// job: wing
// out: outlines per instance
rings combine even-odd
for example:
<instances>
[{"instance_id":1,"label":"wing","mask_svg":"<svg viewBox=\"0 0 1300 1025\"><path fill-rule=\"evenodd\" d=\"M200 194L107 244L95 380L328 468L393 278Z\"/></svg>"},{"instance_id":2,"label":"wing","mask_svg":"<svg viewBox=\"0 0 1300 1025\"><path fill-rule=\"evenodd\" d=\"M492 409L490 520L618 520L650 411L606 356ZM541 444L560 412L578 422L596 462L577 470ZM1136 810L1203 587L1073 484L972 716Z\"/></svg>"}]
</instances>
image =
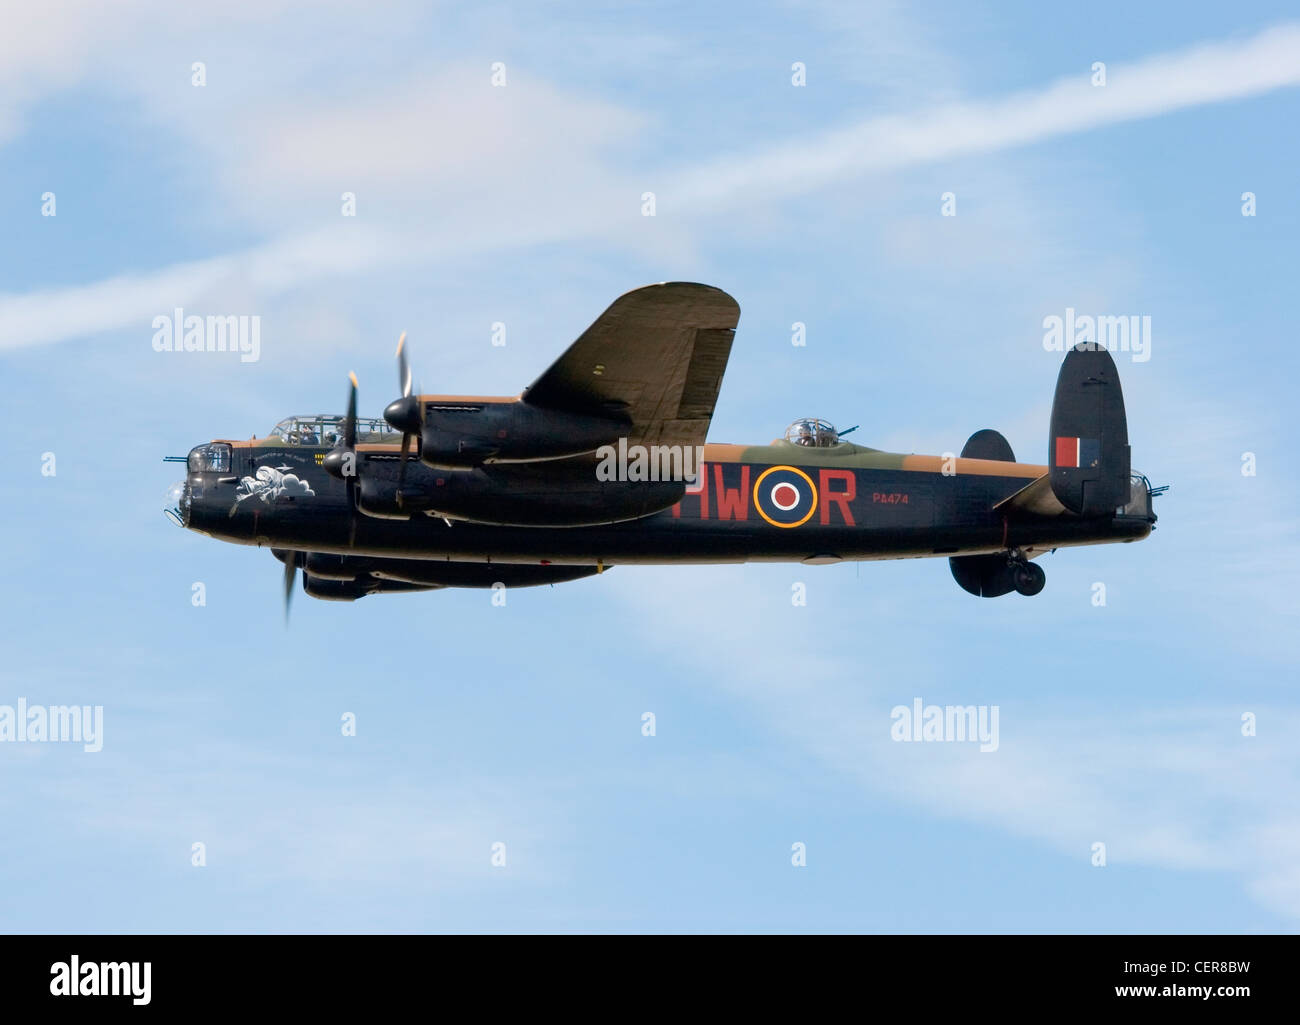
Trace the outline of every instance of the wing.
<instances>
[{"instance_id":1,"label":"wing","mask_svg":"<svg viewBox=\"0 0 1300 1025\"><path fill-rule=\"evenodd\" d=\"M630 419L629 444L703 446L722 381L740 311L737 302L722 290L703 284L672 282L641 287L618 298L522 396L524 402L543 407L598 414L618 413Z\"/></svg>"}]
</instances>

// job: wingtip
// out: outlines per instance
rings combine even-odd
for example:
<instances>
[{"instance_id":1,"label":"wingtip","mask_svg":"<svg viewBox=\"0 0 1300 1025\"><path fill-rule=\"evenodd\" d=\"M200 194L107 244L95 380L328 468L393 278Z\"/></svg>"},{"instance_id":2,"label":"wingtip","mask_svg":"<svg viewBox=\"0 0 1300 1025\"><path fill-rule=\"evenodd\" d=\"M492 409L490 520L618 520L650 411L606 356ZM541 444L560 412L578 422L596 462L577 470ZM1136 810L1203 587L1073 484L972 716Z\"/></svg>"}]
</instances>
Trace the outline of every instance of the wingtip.
<instances>
[{"instance_id":1,"label":"wingtip","mask_svg":"<svg viewBox=\"0 0 1300 1025\"><path fill-rule=\"evenodd\" d=\"M704 299L738 313L740 308L737 300L722 288L701 282L679 281L663 281L642 286L625 293L619 299L625 299L638 293L650 290L665 290L671 292L691 294L693 299Z\"/></svg>"}]
</instances>

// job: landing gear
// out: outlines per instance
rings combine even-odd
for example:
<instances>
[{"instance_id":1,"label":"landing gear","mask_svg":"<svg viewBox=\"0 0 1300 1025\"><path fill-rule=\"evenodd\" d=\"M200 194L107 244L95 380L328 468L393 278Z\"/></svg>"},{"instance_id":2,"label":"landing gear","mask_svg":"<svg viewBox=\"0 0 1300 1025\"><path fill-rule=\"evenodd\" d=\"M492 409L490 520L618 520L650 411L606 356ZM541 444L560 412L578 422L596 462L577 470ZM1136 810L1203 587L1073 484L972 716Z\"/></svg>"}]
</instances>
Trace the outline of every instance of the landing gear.
<instances>
[{"instance_id":1,"label":"landing gear","mask_svg":"<svg viewBox=\"0 0 1300 1025\"><path fill-rule=\"evenodd\" d=\"M1046 576L1042 568L1028 561L1017 552L1009 560L1012 576L1013 587L1020 594L1026 596L1034 596L1041 592L1045 586Z\"/></svg>"},{"instance_id":2,"label":"landing gear","mask_svg":"<svg viewBox=\"0 0 1300 1025\"><path fill-rule=\"evenodd\" d=\"M1021 549L1013 548L1004 552L950 557L949 562L953 577L964 590L979 597L990 598L1002 596L1014 591L1026 596L1035 596L1044 589L1046 576L1044 570L1030 561Z\"/></svg>"}]
</instances>

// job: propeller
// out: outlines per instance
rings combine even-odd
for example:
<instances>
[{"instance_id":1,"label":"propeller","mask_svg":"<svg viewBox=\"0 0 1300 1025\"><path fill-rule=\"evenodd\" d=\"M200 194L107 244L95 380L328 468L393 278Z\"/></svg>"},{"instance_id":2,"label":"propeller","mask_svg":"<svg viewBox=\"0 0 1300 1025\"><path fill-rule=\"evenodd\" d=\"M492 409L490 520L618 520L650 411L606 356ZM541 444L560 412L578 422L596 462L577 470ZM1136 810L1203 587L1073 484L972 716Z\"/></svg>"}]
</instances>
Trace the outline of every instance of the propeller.
<instances>
[{"instance_id":1,"label":"propeller","mask_svg":"<svg viewBox=\"0 0 1300 1025\"><path fill-rule=\"evenodd\" d=\"M407 335L405 331L400 335L396 353L399 365L399 384L403 398L410 397L412 380L404 346Z\"/></svg>"},{"instance_id":2,"label":"propeller","mask_svg":"<svg viewBox=\"0 0 1300 1025\"><path fill-rule=\"evenodd\" d=\"M283 589L283 598L285 622L288 625L291 600L294 589L298 559L296 553L289 553L284 562Z\"/></svg>"},{"instance_id":3,"label":"propeller","mask_svg":"<svg viewBox=\"0 0 1300 1025\"><path fill-rule=\"evenodd\" d=\"M331 476L345 481L352 510L349 544L355 543L357 519L355 490L357 486L356 430L358 381L355 373L349 373L350 388L348 405L341 436L332 449L323 457L322 466Z\"/></svg>"},{"instance_id":4,"label":"propeller","mask_svg":"<svg viewBox=\"0 0 1300 1025\"><path fill-rule=\"evenodd\" d=\"M385 419L393 426L402 431L401 453L396 498L399 508L402 504L404 484L412 437L423 430L424 404L412 396L412 376L405 349L406 332L401 332L396 353L402 397L389 405L385 411Z\"/></svg>"},{"instance_id":5,"label":"propeller","mask_svg":"<svg viewBox=\"0 0 1300 1025\"><path fill-rule=\"evenodd\" d=\"M295 582L296 570L300 567L305 566L305 557L303 553L295 551L272 548L272 554L283 563L283 600L284 612L286 627L289 621L290 604Z\"/></svg>"},{"instance_id":6,"label":"propeller","mask_svg":"<svg viewBox=\"0 0 1300 1025\"><path fill-rule=\"evenodd\" d=\"M344 479L355 482L356 473L355 449L356 443L356 414L358 383L355 373L349 373L350 388L348 405L341 436L332 449L323 458L322 465L326 472L338 479Z\"/></svg>"}]
</instances>

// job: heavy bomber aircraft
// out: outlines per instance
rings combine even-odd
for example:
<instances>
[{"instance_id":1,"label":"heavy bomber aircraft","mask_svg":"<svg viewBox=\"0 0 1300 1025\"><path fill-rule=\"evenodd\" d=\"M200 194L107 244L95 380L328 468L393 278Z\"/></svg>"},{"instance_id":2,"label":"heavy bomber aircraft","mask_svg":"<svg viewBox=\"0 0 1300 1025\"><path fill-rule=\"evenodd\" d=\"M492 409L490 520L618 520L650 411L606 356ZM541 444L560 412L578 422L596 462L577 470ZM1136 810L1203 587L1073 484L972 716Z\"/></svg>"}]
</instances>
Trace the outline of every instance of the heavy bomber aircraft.
<instances>
[{"instance_id":1,"label":"heavy bomber aircraft","mask_svg":"<svg viewBox=\"0 0 1300 1025\"><path fill-rule=\"evenodd\" d=\"M187 478L170 489L168 515L181 526L228 542L269 547L283 565L286 611L298 568L307 595L346 602L371 594L457 587L527 586L576 580L618 565L656 563L833 562L946 556L958 585L978 597L1040 593L1046 575L1031 559L1060 547L1142 540L1153 530L1152 488L1146 477L1131 473L1125 411L1116 365L1105 348L1082 343L1067 353L1059 374L1050 422L1048 466L1018 463L1003 435L985 428L970 436L959 456L901 455L852 444L822 419L797 419L783 439L759 446L704 443L740 316L737 301L716 287L663 282L622 295L526 391L513 398L413 394L403 335L397 353L401 394L378 419L357 417L357 379L353 376L346 415L291 416L260 440L215 440L169 460L187 462Z\"/></svg>"}]
</instances>

